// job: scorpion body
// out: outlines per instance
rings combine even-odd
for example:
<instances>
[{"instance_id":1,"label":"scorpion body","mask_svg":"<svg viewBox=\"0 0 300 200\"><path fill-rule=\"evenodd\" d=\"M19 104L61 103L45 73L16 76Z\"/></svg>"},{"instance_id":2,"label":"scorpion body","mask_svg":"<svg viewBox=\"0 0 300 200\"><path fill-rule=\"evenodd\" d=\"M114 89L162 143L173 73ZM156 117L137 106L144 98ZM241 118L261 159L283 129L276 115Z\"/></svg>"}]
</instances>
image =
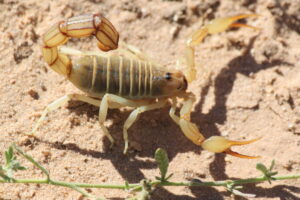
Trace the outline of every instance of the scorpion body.
<instances>
[{"instance_id":1,"label":"scorpion body","mask_svg":"<svg viewBox=\"0 0 300 200\"><path fill-rule=\"evenodd\" d=\"M111 23L106 18L99 14L92 15L83 15L70 18L68 20L57 23L48 30L43 37L43 45L42 50L43 58L54 71L64 76L87 95L75 94L69 94L62 97L47 106L32 131L29 135L34 135L38 128L49 112L60 107L70 100L79 100L100 107L99 112L99 122L103 132L113 145L114 140L104 124L107 114L108 108L120 108L125 106L134 108L128 118L125 122L123 130L123 135L125 143L124 153L126 153L128 148L128 135L127 131L137 119L139 115L143 112L164 107L171 103L171 108L169 113L174 122L179 125L184 135L195 144L209 151L219 153L223 152L235 156L245 158L258 158L256 157L242 155L231 150L230 146L250 144L258 139L242 142L229 140L221 136L213 136L207 139L202 135L195 124L191 122L190 115L196 100L195 95L187 90L188 84L195 80L196 76L196 69L194 59L195 46L199 44L208 34L213 34L221 32L231 27L245 27L256 28L251 26L243 24L235 23L236 20L245 18L256 15L248 14L216 19L209 24L196 31L187 41L185 55L184 59L186 66L182 72L178 70L168 69L157 64L151 60L144 54L134 47L124 43L123 47L118 47L119 41L119 34ZM109 52L84 52L64 47L59 47L67 42L69 38L79 38L89 36L95 36L98 41L98 47L103 51L111 51ZM177 99L182 99L179 116L176 115L177 103ZM69 55L81 57L72 63Z\"/></svg>"},{"instance_id":2,"label":"scorpion body","mask_svg":"<svg viewBox=\"0 0 300 200\"><path fill-rule=\"evenodd\" d=\"M136 59L113 55L104 57L105 56L94 55L80 58L73 67L68 78L73 84L90 96L99 98L108 93L124 97L128 99L152 99L172 96L187 89L187 82L181 71L171 73L153 63Z\"/></svg>"}]
</instances>

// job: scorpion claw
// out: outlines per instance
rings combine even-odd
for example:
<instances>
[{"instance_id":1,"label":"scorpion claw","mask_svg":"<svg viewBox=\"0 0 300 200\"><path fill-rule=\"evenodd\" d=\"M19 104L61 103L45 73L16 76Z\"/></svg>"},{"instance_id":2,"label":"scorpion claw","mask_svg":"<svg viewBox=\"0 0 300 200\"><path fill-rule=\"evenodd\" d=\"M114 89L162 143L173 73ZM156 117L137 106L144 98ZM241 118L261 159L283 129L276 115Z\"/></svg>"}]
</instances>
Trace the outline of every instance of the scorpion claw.
<instances>
[{"instance_id":1,"label":"scorpion claw","mask_svg":"<svg viewBox=\"0 0 300 200\"><path fill-rule=\"evenodd\" d=\"M249 144L261 139L262 138L257 138L252 140L246 141L235 141L229 140L221 136L213 136L203 142L201 146L202 146L202 148L208 151L218 153L225 153L236 157L249 159L253 159L260 158L260 156L254 157L256 156L252 156L244 155L240 154L231 150L230 147L235 146L239 146Z\"/></svg>"},{"instance_id":2,"label":"scorpion claw","mask_svg":"<svg viewBox=\"0 0 300 200\"><path fill-rule=\"evenodd\" d=\"M259 27L255 27L250 25L238 23L234 23L229 26L231 27L242 27L251 28L256 30L260 30L260 28Z\"/></svg>"},{"instance_id":3,"label":"scorpion claw","mask_svg":"<svg viewBox=\"0 0 300 200\"><path fill-rule=\"evenodd\" d=\"M257 17L260 15L254 14L240 14L242 15L232 16L234 17L219 18L214 20L209 24L207 26L208 33L212 34L221 32L231 27L246 27L259 30L259 28L255 27L245 24L236 23L237 20L246 18L251 17Z\"/></svg>"},{"instance_id":4,"label":"scorpion claw","mask_svg":"<svg viewBox=\"0 0 300 200\"><path fill-rule=\"evenodd\" d=\"M194 47L200 43L208 34L214 34L222 32L232 27L244 27L251 28L256 30L260 30L260 28L252 26L245 24L238 23L235 21L242 19L250 17L257 17L260 15L254 14L243 14L235 16L232 17L218 18L212 21L208 24L202 28L196 31L187 41L188 46Z\"/></svg>"},{"instance_id":5,"label":"scorpion claw","mask_svg":"<svg viewBox=\"0 0 300 200\"><path fill-rule=\"evenodd\" d=\"M230 149L227 149L223 152L232 156L233 156L246 159L256 159L261 157L259 156L250 156L241 154L233 151L229 148Z\"/></svg>"}]
</instances>

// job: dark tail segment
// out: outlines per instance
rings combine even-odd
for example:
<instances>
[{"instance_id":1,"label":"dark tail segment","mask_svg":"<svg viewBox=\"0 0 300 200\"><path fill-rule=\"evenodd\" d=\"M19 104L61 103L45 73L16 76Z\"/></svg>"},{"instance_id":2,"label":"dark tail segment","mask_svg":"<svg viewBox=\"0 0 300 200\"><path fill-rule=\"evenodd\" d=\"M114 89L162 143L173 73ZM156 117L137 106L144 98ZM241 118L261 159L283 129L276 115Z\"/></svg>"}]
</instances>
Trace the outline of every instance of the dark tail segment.
<instances>
[{"instance_id":1,"label":"dark tail segment","mask_svg":"<svg viewBox=\"0 0 300 200\"><path fill-rule=\"evenodd\" d=\"M98 40L99 41L98 46L101 50L106 51L113 50L117 48L118 47L119 35L119 34L109 20L99 14L95 14L94 17L94 27L96 31L95 34L95 36Z\"/></svg>"},{"instance_id":2,"label":"dark tail segment","mask_svg":"<svg viewBox=\"0 0 300 200\"><path fill-rule=\"evenodd\" d=\"M88 15L84 15L76 16L60 22L51 27L43 36L43 43L42 52L44 59L49 65L52 69L58 73L68 77L70 75L72 68L72 62L68 56L58 52L58 46L66 43L69 38L76 38L87 37L93 35L97 38L99 48L104 51L114 50L118 47L119 35L113 25L105 18L99 14Z\"/></svg>"}]
</instances>

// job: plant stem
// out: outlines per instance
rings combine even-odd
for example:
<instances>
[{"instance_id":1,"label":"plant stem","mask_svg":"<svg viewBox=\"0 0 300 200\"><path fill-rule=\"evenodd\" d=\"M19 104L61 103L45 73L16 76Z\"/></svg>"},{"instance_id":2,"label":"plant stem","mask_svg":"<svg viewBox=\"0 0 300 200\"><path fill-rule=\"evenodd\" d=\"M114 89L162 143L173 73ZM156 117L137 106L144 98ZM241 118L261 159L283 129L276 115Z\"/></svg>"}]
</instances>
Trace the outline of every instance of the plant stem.
<instances>
[{"instance_id":1,"label":"plant stem","mask_svg":"<svg viewBox=\"0 0 300 200\"><path fill-rule=\"evenodd\" d=\"M124 185L118 184L94 184L80 183L70 182L58 181L50 179L15 179L11 182L8 182L4 180L0 179L0 183L21 183L28 184L32 183L39 184L48 184L62 186L66 187L75 186L82 188L101 188L120 189L126 189L125 183ZM139 184L130 184L126 187L131 188L133 188L141 185Z\"/></svg>"},{"instance_id":2,"label":"plant stem","mask_svg":"<svg viewBox=\"0 0 300 200\"><path fill-rule=\"evenodd\" d=\"M136 189L140 189L140 184L139 183L133 184L128 184L127 186L124 184L93 184L79 183L69 182L59 181L44 179L16 179L12 182L15 183L29 183L44 184L59 185L57 186L71 187L75 186L81 188L99 188L120 189L124 189L128 188L130 189L134 188ZM259 178L255 178L236 180L217 181L209 182L171 182L167 181L165 182L157 181L153 181L149 183L153 186L155 185L164 186L191 186L195 187L206 186L206 187L211 186L225 186L229 183L236 185L240 185L244 184L255 183L263 182L268 180L268 178L264 177L257 177ZM272 180L279 180L296 179L300 178L300 174L295 174L297 175L274 176L273 175ZM0 180L0 183L7 183L3 180Z\"/></svg>"},{"instance_id":3,"label":"plant stem","mask_svg":"<svg viewBox=\"0 0 300 200\"><path fill-rule=\"evenodd\" d=\"M266 181L268 181L268 178L266 177L257 177L259 178L254 178L235 180L218 181L210 182L170 182L166 182L158 183L162 186L225 186L229 183L231 183L234 185L239 185L253 183L258 183ZM276 176L272 176L272 180L279 180L296 179L300 178L300 174L297 174L293 175Z\"/></svg>"},{"instance_id":4,"label":"plant stem","mask_svg":"<svg viewBox=\"0 0 300 200\"><path fill-rule=\"evenodd\" d=\"M27 154L20 148L14 144L11 145L23 156L29 161L35 165L37 167L47 176L47 180L50 180L50 176L48 171L41 165L36 161L29 155Z\"/></svg>"}]
</instances>

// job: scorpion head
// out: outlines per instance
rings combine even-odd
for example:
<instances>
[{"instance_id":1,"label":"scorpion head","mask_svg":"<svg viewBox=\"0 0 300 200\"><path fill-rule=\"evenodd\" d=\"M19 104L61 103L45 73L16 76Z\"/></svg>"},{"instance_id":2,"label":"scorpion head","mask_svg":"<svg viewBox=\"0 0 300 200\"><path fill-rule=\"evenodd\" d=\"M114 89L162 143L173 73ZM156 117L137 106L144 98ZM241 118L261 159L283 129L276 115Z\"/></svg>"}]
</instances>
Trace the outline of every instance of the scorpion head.
<instances>
[{"instance_id":1,"label":"scorpion head","mask_svg":"<svg viewBox=\"0 0 300 200\"><path fill-rule=\"evenodd\" d=\"M160 91L163 95L164 96L173 96L179 94L183 92L187 89L188 85L187 81L183 73L179 71L175 71L177 72L168 72L164 73L162 77L161 76L159 80L154 80L155 83L153 84L159 86L160 90Z\"/></svg>"}]
</instances>

